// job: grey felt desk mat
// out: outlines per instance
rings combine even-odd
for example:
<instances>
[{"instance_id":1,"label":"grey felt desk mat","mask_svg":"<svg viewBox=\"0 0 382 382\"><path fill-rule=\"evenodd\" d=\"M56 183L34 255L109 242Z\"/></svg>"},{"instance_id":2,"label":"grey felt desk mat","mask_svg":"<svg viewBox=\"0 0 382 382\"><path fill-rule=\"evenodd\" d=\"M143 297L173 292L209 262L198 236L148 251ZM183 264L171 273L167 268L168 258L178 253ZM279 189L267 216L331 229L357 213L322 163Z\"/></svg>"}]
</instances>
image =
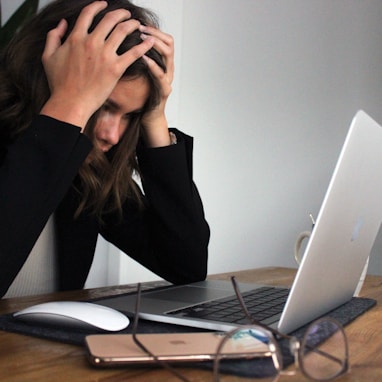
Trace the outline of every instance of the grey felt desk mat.
<instances>
[{"instance_id":1,"label":"grey felt desk mat","mask_svg":"<svg viewBox=\"0 0 382 382\"><path fill-rule=\"evenodd\" d=\"M12 314L8 314L0 316L0 330L33 336L36 337L75 345L84 346L85 337L90 334L100 333L95 331L82 331L39 326L24 323L14 320ZM347 325L376 304L375 300L367 298L352 298L350 301L333 310L326 315L337 319L343 326ZM240 375L250 375L254 377L257 375L261 376L267 373L270 363L263 359L255 360L258 365L254 368L252 362L251 373L248 373L247 366L248 362L233 361L224 365L225 372ZM188 327L152 322L140 319L138 327L138 333L149 333L192 332L201 331L203 330ZM284 366L291 364L294 359L288 354L286 341L281 340L280 345L283 352L284 360ZM302 339L307 327L307 325L290 334ZM118 334L131 334L132 324ZM206 368L211 368L211 363L207 362L202 364L191 365ZM252 374L255 369L256 375Z\"/></svg>"}]
</instances>

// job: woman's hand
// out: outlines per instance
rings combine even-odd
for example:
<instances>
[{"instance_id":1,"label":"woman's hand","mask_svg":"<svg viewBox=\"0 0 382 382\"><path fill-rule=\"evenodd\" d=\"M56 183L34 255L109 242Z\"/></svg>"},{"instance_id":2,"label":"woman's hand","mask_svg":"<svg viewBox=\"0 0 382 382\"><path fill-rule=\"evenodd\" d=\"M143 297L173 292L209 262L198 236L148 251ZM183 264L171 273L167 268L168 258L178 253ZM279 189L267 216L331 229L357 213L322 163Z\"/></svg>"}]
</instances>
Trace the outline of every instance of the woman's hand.
<instances>
[{"instance_id":1,"label":"woman's hand","mask_svg":"<svg viewBox=\"0 0 382 382\"><path fill-rule=\"evenodd\" d=\"M157 147L169 145L171 141L168 130L168 125L165 113L165 106L172 89L172 84L174 76L174 44L173 37L155 28L147 26L140 26L139 28L142 33L142 37L145 42L151 36L154 40L154 47L162 56L167 69L165 73L154 60L146 56L142 56L146 61L151 72L158 81L161 88L161 97L160 102L155 109L148 112L142 117L142 124L144 128L146 144L151 147Z\"/></svg>"},{"instance_id":2,"label":"woman's hand","mask_svg":"<svg viewBox=\"0 0 382 382\"><path fill-rule=\"evenodd\" d=\"M130 12L120 9L107 13L92 32L88 32L95 16L108 5L106 1L95 1L82 10L72 31L63 44L61 41L67 29L67 22L63 19L57 27L48 33L42 59L51 92L51 96L42 109L41 113L78 126L84 128L90 117L106 100L129 65L145 54L154 44L154 38L150 37L120 56L116 53L118 48L127 35L140 28L140 23L136 20L130 19Z\"/></svg>"}]
</instances>

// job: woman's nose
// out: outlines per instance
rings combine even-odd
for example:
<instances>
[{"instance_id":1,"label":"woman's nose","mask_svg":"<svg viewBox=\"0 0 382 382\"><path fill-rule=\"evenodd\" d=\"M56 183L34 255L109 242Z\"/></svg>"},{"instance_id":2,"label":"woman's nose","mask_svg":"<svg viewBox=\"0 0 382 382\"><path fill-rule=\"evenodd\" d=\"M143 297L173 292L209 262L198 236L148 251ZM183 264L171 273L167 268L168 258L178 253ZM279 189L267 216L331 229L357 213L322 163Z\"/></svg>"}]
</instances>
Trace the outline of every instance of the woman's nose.
<instances>
[{"instance_id":1,"label":"woman's nose","mask_svg":"<svg viewBox=\"0 0 382 382\"><path fill-rule=\"evenodd\" d=\"M109 144L114 145L118 144L118 143L120 139L120 126L121 122L119 118L116 117L111 120L113 121L109 121L109 123L105 132L104 137L104 138Z\"/></svg>"}]
</instances>

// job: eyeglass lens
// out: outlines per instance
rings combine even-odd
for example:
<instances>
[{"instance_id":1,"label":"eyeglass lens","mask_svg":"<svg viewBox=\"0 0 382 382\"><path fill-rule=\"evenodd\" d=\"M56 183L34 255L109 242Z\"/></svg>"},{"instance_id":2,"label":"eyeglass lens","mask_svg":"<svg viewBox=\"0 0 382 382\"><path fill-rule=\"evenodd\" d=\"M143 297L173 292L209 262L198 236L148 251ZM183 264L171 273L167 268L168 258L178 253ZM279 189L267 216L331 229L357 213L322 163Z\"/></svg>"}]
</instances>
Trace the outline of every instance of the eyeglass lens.
<instances>
[{"instance_id":1,"label":"eyeglass lens","mask_svg":"<svg viewBox=\"0 0 382 382\"><path fill-rule=\"evenodd\" d=\"M325 319L314 322L308 329L301 344L299 352L300 366L305 375L313 379L322 381L331 379L343 373L347 369L348 355L347 341L342 327L335 321Z\"/></svg>"}]
</instances>

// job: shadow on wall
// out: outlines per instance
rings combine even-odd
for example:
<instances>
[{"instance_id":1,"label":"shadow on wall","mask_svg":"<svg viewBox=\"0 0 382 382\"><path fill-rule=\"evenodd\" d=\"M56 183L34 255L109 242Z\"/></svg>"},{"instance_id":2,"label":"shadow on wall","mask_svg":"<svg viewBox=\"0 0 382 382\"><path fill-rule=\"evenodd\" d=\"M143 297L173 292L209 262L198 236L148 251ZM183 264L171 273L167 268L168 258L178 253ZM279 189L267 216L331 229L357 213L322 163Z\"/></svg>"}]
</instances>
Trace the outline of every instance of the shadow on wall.
<instances>
[{"instance_id":1,"label":"shadow on wall","mask_svg":"<svg viewBox=\"0 0 382 382\"><path fill-rule=\"evenodd\" d=\"M4 24L5 25L1 25L0 32L0 49L2 49L22 25L37 12L38 8L39 0L25 0L20 6ZM2 18L2 11L1 0L0 1L0 21Z\"/></svg>"}]
</instances>

